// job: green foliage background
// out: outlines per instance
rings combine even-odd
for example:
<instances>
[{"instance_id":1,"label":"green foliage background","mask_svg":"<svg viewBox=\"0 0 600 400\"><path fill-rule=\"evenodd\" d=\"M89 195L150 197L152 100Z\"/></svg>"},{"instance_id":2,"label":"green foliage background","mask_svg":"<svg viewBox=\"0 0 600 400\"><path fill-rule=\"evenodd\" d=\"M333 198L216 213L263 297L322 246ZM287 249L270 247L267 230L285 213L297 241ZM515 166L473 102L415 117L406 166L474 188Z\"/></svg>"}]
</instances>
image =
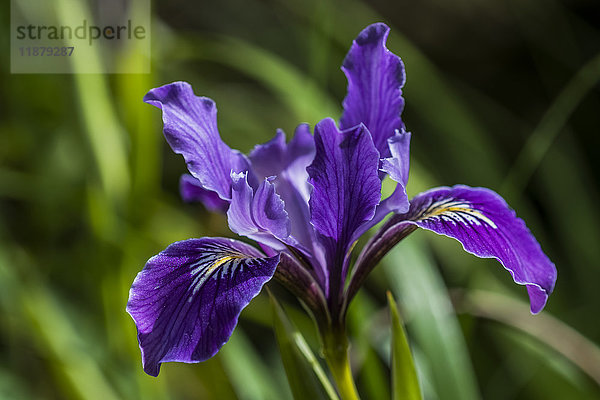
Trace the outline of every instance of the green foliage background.
<instances>
[{"instance_id":1,"label":"green foliage background","mask_svg":"<svg viewBox=\"0 0 600 400\"><path fill-rule=\"evenodd\" d=\"M271 138L278 127L290 134L297 123L339 116L346 83L339 66L354 36L370 22L384 21L393 28L387 46L404 60L407 72L405 122L413 134L409 190L412 195L432 186L459 183L489 187L501 193L529 226L559 270L558 284L544 313L535 317L527 315L526 294L496 262L470 257L456 242L424 232L414 233L385 259L352 305L349 321L353 361L360 391L365 399L389 398L389 328L385 291L392 290L400 304L426 399L583 399L600 398L600 336L598 284L600 280L599 154L600 100L600 7L592 0L405 1L233 0L196 2L156 0L153 5L152 75L10 75L9 35L0 37L0 399L285 399L291 397L275 342L269 300L262 294L243 312L239 328L217 357L198 365L165 364L158 380L143 374L133 323L124 311L130 284L147 259L175 240L205 236L231 236L224 217L207 213L200 205L184 205L178 197L177 182L186 165L167 146L161 134L160 112L140 101L148 89L179 79L192 83L197 94L211 97L218 103L220 133L228 144L243 151ZM317 345L312 326L296 302L279 287L270 285L315 350ZM2 25L9 27L8 1L0 7Z\"/></svg>"}]
</instances>

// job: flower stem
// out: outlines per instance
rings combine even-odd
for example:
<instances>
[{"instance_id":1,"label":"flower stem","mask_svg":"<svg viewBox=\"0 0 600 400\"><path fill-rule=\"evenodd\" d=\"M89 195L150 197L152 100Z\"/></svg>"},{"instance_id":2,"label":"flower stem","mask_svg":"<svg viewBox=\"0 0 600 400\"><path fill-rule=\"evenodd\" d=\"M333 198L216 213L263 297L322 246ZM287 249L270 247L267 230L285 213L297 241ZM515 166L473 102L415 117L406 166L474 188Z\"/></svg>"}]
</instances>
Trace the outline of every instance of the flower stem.
<instances>
[{"instance_id":1,"label":"flower stem","mask_svg":"<svg viewBox=\"0 0 600 400\"><path fill-rule=\"evenodd\" d=\"M341 400L358 400L360 399L353 379L348 356L348 342L344 328L338 328L326 332L322 334L323 346L323 351L326 361L334 379L337 388L340 395Z\"/></svg>"}]
</instances>

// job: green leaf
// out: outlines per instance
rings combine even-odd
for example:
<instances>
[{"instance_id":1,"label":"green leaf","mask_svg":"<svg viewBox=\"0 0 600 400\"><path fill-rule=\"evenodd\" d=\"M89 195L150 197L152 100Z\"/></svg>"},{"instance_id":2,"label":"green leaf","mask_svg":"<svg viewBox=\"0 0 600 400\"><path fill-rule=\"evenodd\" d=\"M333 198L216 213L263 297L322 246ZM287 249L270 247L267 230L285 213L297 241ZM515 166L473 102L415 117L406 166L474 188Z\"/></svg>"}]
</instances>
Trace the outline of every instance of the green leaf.
<instances>
[{"instance_id":1,"label":"green leaf","mask_svg":"<svg viewBox=\"0 0 600 400\"><path fill-rule=\"evenodd\" d=\"M270 296L274 312L274 328L285 370L292 393L295 399L309 399L313 400L324 399L338 399L337 395L321 366L309 347L301 334L293 325L286 315L284 310L274 297Z\"/></svg>"},{"instance_id":2,"label":"green leaf","mask_svg":"<svg viewBox=\"0 0 600 400\"><path fill-rule=\"evenodd\" d=\"M353 300L347 314L347 330L352 338L352 356L355 365L359 366L357 378L360 382L363 397L367 399L390 399L389 377L387 360L389 360L389 336L380 334L387 330L388 323L379 317L379 305L374 298L370 296L368 291L359 291Z\"/></svg>"},{"instance_id":3,"label":"green leaf","mask_svg":"<svg viewBox=\"0 0 600 400\"><path fill-rule=\"evenodd\" d=\"M117 205L126 199L130 186L130 177L125 140L126 135L119 120L108 88L107 77L101 74L93 74L77 73L88 65L101 71L102 60L101 55L92 45L87 48L78 48L78 52L85 51L85 57L72 58L73 75L76 85L82 119L98 169L100 179L104 191L111 204ZM84 2L73 2L61 0L54 3L60 21L75 21L89 19L89 11L86 7Z\"/></svg>"},{"instance_id":4,"label":"green leaf","mask_svg":"<svg viewBox=\"0 0 600 400\"><path fill-rule=\"evenodd\" d=\"M396 304L391 292L387 291L387 297L390 310L392 335L391 340L392 351L391 352L391 372L393 400L405 400L422 399L421 393L415 367L408 342Z\"/></svg>"},{"instance_id":5,"label":"green leaf","mask_svg":"<svg viewBox=\"0 0 600 400\"><path fill-rule=\"evenodd\" d=\"M472 400L479 398L475 376L463 334L453 308L442 278L437 270L425 244L424 239L419 233L414 233L410 239L390 251L384 262L384 268L396 295L400 296L411 322L410 330L415 343L424 354L425 368L430 370L434 393L426 394L428 398Z\"/></svg>"}]
</instances>

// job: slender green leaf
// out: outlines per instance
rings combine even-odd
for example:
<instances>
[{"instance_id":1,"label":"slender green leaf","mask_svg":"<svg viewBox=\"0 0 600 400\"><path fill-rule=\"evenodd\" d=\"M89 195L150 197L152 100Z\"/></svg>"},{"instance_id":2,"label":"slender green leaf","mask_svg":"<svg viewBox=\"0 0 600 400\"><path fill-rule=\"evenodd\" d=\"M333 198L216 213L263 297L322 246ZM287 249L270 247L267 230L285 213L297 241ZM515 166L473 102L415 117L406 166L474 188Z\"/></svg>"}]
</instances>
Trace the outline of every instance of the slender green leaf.
<instances>
[{"instance_id":1,"label":"slender green leaf","mask_svg":"<svg viewBox=\"0 0 600 400\"><path fill-rule=\"evenodd\" d=\"M389 346L389 338L387 334L388 320L382 316L387 316L387 310L382 310L376 299L369 295L369 291L359 291L353 300L347 314L347 331L352 338L351 349L353 364L357 366L357 378L360 382L361 390L364 397L368 399L389 399L390 395L388 374Z\"/></svg>"},{"instance_id":2,"label":"slender green leaf","mask_svg":"<svg viewBox=\"0 0 600 400\"><path fill-rule=\"evenodd\" d=\"M293 325L286 315L284 310L274 297L270 296L273 308L274 322L274 328L278 343L283 363L291 390L295 399L338 399L337 394L317 360L299 331Z\"/></svg>"},{"instance_id":3,"label":"slender green leaf","mask_svg":"<svg viewBox=\"0 0 600 400\"><path fill-rule=\"evenodd\" d=\"M409 345L399 313L393 295L388 290L387 294L390 311L392 336L391 347L392 390L394 400L405 400L422 399L421 393L415 367Z\"/></svg>"},{"instance_id":4,"label":"slender green leaf","mask_svg":"<svg viewBox=\"0 0 600 400\"><path fill-rule=\"evenodd\" d=\"M105 76L100 74L83 74L78 72L85 69L83 64L93 65L97 66L102 64L101 54L92 45L87 48L80 46L76 51L85 53L85 57L73 58L73 69L80 109L85 128L96 162L100 179L105 193L112 203L118 204L125 199L129 191L130 177L124 140L125 134L118 118L112 102L112 97L108 89L108 84ZM84 2L59 0L55 4L55 9L60 21L79 21L89 19L89 13Z\"/></svg>"},{"instance_id":5,"label":"slender green leaf","mask_svg":"<svg viewBox=\"0 0 600 400\"><path fill-rule=\"evenodd\" d=\"M385 260L385 271L391 279L391 284L397 296L400 296L405 307L410 321L409 329L426 358L438 398L443 399L475 399L479 397L474 374L464 338L444 284L433 262L429 256L422 236L417 231L410 239L391 251Z\"/></svg>"}]
</instances>

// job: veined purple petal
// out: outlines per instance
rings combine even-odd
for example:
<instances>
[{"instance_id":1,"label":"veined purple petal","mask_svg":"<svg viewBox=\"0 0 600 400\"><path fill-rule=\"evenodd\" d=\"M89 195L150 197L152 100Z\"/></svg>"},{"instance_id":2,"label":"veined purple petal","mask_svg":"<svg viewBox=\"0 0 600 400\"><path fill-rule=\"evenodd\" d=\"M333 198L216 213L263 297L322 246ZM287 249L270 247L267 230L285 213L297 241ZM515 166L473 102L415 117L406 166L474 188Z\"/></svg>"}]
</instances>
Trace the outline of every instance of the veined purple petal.
<instances>
[{"instance_id":1,"label":"veined purple petal","mask_svg":"<svg viewBox=\"0 0 600 400\"><path fill-rule=\"evenodd\" d=\"M410 140L411 134L403 129L401 131L397 131L395 135L388 139L388 146L390 151L391 157L379 160L381 161L380 171L387 173L391 179L397 182L396 188L392 194L377 205L374 217L368 222L362 225L355 234L359 237L384 219L390 212L404 213L409 210L409 202L406 190L406 186L408 181L409 169Z\"/></svg>"},{"instance_id":2,"label":"veined purple petal","mask_svg":"<svg viewBox=\"0 0 600 400\"><path fill-rule=\"evenodd\" d=\"M485 188L473 188L462 185L451 187L443 187L432 189L418 195L413 199L408 213L394 216L365 248L357 261L356 270L361 271L359 275L365 275L363 269L367 270L386 253L380 249L387 249L410 232L410 224L459 240L467 252L483 258L496 258L511 274L515 282L527 287L532 313L537 313L542 310L554 288L557 275L555 266L542 251L540 246L524 223L497 193Z\"/></svg>"},{"instance_id":3,"label":"veined purple petal","mask_svg":"<svg viewBox=\"0 0 600 400\"><path fill-rule=\"evenodd\" d=\"M285 133L282 130L278 129L276 134L271 140L264 144L256 145L249 155L252 167L257 176L262 177L277 176L287 165L287 149Z\"/></svg>"},{"instance_id":4,"label":"veined purple petal","mask_svg":"<svg viewBox=\"0 0 600 400\"><path fill-rule=\"evenodd\" d=\"M295 130L293 137L287 145L285 156L286 163L285 166L278 175L287 180L291 186L293 186L307 207L312 187L308 182L308 173L305 169L313 162L315 155L315 141L308 124L299 124Z\"/></svg>"},{"instance_id":5,"label":"veined purple petal","mask_svg":"<svg viewBox=\"0 0 600 400\"><path fill-rule=\"evenodd\" d=\"M215 192L204 189L199 180L189 174L183 174L180 179L180 192L182 199L186 202L201 202L209 211L225 213L230 203L221 199Z\"/></svg>"},{"instance_id":6,"label":"veined purple petal","mask_svg":"<svg viewBox=\"0 0 600 400\"><path fill-rule=\"evenodd\" d=\"M347 257L350 247L356 239L355 233L361 225L372 219L381 195L381 182L378 175L379 153L375 148L368 130L362 124L341 132L332 119L323 119L315 128L316 155L312 164L308 167L309 181L314 187L310 199L311 221L325 250L325 257L329 274L329 286L331 291L330 298L337 298L335 291L342 289L347 265Z\"/></svg>"},{"instance_id":7,"label":"veined purple petal","mask_svg":"<svg viewBox=\"0 0 600 400\"><path fill-rule=\"evenodd\" d=\"M411 134L403 129L398 131L388 139L388 147L392 157L381 159L382 165L381 170L387 173L390 177L392 179L400 184L405 188L408 182L410 163L410 144Z\"/></svg>"},{"instance_id":8,"label":"veined purple petal","mask_svg":"<svg viewBox=\"0 0 600 400\"><path fill-rule=\"evenodd\" d=\"M290 221L287 213L284 208L284 203L275 191L275 187L268 179L264 179L256 191L254 197L252 205L252 215L258 226L268 232L272 233L275 237L283 239L287 238L290 234Z\"/></svg>"},{"instance_id":9,"label":"veined purple petal","mask_svg":"<svg viewBox=\"0 0 600 400\"><path fill-rule=\"evenodd\" d=\"M376 148L380 153L382 157L387 157L389 153L387 139L393 136L397 130L401 130L404 126L400 116L404 106L401 89L405 82L405 70L401 59L389 51L385 45L389 29L384 23L376 23L365 28L354 41L342 65L342 69L348 80L348 93L343 103L344 111L340 121L340 129L347 129L361 123L365 124L371 134Z\"/></svg>"},{"instance_id":10,"label":"veined purple petal","mask_svg":"<svg viewBox=\"0 0 600 400\"><path fill-rule=\"evenodd\" d=\"M258 177L275 177L274 181L277 191L283 198L287 208L289 203L290 208L287 212L301 216L308 216L308 202L311 187L308 183L308 174L305 170L315 157L315 148L314 139L307 124L301 124L296 128L294 136L288 144L285 143L285 134L280 129L272 140L264 144L255 146L249 156L253 170ZM298 218L299 220L308 218Z\"/></svg>"},{"instance_id":11,"label":"veined purple petal","mask_svg":"<svg viewBox=\"0 0 600 400\"><path fill-rule=\"evenodd\" d=\"M265 144L257 145L249 155L254 173L260 177L273 177L272 182L277 193L284 202L291 224L291 240L284 241L289 245L297 247L293 240L306 251L305 256L311 260L321 281L325 281L325 269L320 248L315 238L315 232L310 220L309 201L311 186L308 182L308 174L306 169L315 157L315 146L314 139L307 124L301 124L296 128L294 136L290 142L286 145L284 132L279 130L274 138Z\"/></svg>"},{"instance_id":12,"label":"veined purple petal","mask_svg":"<svg viewBox=\"0 0 600 400\"><path fill-rule=\"evenodd\" d=\"M386 172L397 184L394 192L377 207L376 214L372 222L379 223L386 215L393 211L399 213L404 213L408 211L410 206L406 189L409 175L410 159L410 145L411 133L401 129L400 131L396 131L395 135L388 139L388 146L392 157L381 159L381 171Z\"/></svg>"},{"instance_id":13,"label":"veined purple petal","mask_svg":"<svg viewBox=\"0 0 600 400\"><path fill-rule=\"evenodd\" d=\"M214 102L208 98L195 96L190 85L184 82L176 82L150 90L144 97L144 101L163 110L164 134L173 151L183 155L191 174L199 180L203 188L210 191L216 192L222 200L231 200L231 171L237 172L249 170L248 162L244 155L230 148L221 140L217 127L217 110Z\"/></svg>"},{"instance_id":14,"label":"veined purple petal","mask_svg":"<svg viewBox=\"0 0 600 400\"><path fill-rule=\"evenodd\" d=\"M266 177L255 191L248 183L247 172L232 175L232 201L227 213L230 230L236 233L253 239L275 248L282 245L277 241L287 238L290 233L290 222L282 200L277 194L273 185Z\"/></svg>"},{"instance_id":15,"label":"veined purple petal","mask_svg":"<svg viewBox=\"0 0 600 400\"><path fill-rule=\"evenodd\" d=\"M136 323L144 370L149 375L158 376L161 363L173 361L192 363L203 361L213 356L227 341L236 325L241 311L260 291L262 287L273 275L279 261L279 256L266 258L254 248L241 242L224 238L201 238L173 243L160 253L150 259L135 279L131 288L127 310Z\"/></svg>"}]
</instances>

